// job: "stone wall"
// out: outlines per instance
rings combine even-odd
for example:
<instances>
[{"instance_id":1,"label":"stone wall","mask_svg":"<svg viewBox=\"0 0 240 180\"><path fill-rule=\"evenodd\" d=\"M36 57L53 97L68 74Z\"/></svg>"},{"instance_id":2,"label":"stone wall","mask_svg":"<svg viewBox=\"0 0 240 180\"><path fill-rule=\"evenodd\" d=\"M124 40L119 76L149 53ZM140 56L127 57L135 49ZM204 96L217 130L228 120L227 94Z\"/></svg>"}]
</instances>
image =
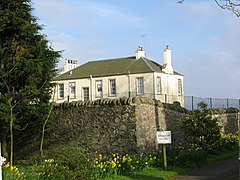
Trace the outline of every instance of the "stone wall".
<instances>
[{"instance_id":1,"label":"stone wall","mask_svg":"<svg viewBox=\"0 0 240 180\"><path fill-rule=\"evenodd\" d=\"M93 107L83 107L55 108L54 112L54 116L56 120L54 124L52 125L51 129L58 129L57 133L54 133L54 136L50 136L51 143L64 144L68 144L87 147L90 151L94 151L98 150L105 152L131 151L135 149L136 145L136 124L134 114L134 106L101 106L97 105Z\"/></svg>"},{"instance_id":2,"label":"stone wall","mask_svg":"<svg viewBox=\"0 0 240 180\"><path fill-rule=\"evenodd\" d=\"M161 107L151 105L147 105L141 104L143 105L139 105L135 106L136 127L137 147L138 149L142 151L156 148L158 146L156 140L156 134L157 130L165 130L172 131L172 141L173 145L179 144L183 139L178 125L180 120L184 117L185 113L183 113Z\"/></svg>"},{"instance_id":3,"label":"stone wall","mask_svg":"<svg viewBox=\"0 0 240 180\"><path fill-rule=\"evenodd\" d=\"M221 132L225 134L234 133L238 132L239 126L240 126L239 117L240 114L238 110L236 109L231 108L229 109L218 109L214 111L213 112L213 118L217 118L219 126L221 126Z\"/></svg>"},{"instance_id":4,"label":"stone wall","mask_svg":"<svg viewBox=\"0 0 240 180\"><path fill-rule=\"evenodd\" d=\"M178 121L181 120L188 111L176 105L164 105L159 102L139 97L135 97L133 98L129 98L114 100L101 100L93 102L77 102L57 104L54 109L53 114L53 119L50 129L52 130L48 133L46 143L47 145L60 144L66 144L78 146L82 146L93 152L96 151L108 153L117 152L122 153L132 151L136 152L156 149L158 145L156 143L156 130L168 130L172 131L172 146L183 141L182 135L179 130ZM216 113L213 115L219 118L219 124L223 126L223 132L226 133L236 132L238 129L238 112L230 113Z\"/></svg>"}]
</instances>

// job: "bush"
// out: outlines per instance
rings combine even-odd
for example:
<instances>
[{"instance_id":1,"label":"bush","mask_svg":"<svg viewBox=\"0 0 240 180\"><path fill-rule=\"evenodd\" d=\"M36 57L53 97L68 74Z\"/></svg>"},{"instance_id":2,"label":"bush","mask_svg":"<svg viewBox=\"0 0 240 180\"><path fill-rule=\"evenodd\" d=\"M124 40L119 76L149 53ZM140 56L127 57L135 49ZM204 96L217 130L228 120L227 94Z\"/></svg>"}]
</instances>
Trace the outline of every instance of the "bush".
<instances>
[{"instance_id":1,"label":"bush","mask_svg":"<svg viewBox=\"0 0 240 180\"><path fill-rule=\"evenodd\" d=\"M239 148L239 138L237 134L224 134L221 136L220 143L221 147L228 150L234 150Z\"/></svg>"},{"instance_id":2,"label":"bush","mask_svg":"<svg viewBox=\"0 0 240 180\"><path fill-rule=\"evenodd\" d=\"M192 113L186 115L184 119L180 121L180 128L184 134L185 139L187 143L188 143L190 147L200 148L201 149L209 152L219 146L221 134L220 133L220 128L217 123L217 119L212 118L210 110L207 109L207 105L203 102L202 102L198 104L198 110L195 110L191 112Z\"/></svg>"},{"instance_id":3,"label":"bush","mask_svg":"<svg viewBox=\"0 0 240 180\"><path fill-rule=\"evenodd\" d=\"M42 163L43 171L41 175L43 179L75 179L93 179L92 172L93 168L92 164L87 155L83 150L83 149L79 147L65 146L60 146L47 151L46 161L45 159Z\"/></svg>"},{"instance_id":4,"label":"bush","mask_svg":"<svg viewBox=\"0 0 240 180\"><path fill-rule=\"evenodd\" d=\"M203 150L198 148L196 150L194 147L190 148L182 147L184 146L180 146L178 147L173 147L168 149L168 157L169 165L173 166L174 167L199 167L205 163L206 163L208 155L208 153Z\"/></svg>"}]
</instances>

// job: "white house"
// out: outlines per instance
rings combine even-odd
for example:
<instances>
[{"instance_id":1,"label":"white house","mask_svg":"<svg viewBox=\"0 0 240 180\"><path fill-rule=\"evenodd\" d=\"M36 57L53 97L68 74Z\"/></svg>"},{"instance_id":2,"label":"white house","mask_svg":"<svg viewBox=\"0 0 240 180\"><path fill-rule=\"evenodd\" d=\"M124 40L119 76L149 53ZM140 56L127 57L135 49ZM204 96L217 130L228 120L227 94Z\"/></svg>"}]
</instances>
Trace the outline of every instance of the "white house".
<instances>
[{"instance_id":1,"label":"white house","mask_svg":"<svg viewBox=\"0 0 240 180\"><path fill-rule=\"evenodd\" d=\"M113 98L127 96L125 97L134 96L144 96L157 99L163 102L171 103L178 100L183 107L184 101L183 81L184 79L183 75L173 70L171 55L171 50L167 45L164 49L164 61L163 65L146 58L146 54L142 47L138 47L135 56L113 59L94 61L90 61L55 78L55 81L57 85L55 90L54 101L58 103L66 101L76 101L80 100L84 101L89 100L95 100L101 98Z\"/></svg>"}]
</instances>

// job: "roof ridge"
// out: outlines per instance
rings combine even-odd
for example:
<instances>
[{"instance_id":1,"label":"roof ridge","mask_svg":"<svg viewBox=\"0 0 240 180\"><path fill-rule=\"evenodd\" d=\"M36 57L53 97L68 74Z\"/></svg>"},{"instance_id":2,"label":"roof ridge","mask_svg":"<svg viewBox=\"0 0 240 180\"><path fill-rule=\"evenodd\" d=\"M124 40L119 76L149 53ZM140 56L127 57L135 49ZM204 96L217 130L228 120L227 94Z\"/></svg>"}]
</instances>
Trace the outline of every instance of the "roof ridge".
<instances>
[{"instance_id":1,"label":"roof ridge","mask_svg":"<svg viewBox=\"0 0 240 180\"><path fill-rule=\"evenodd\" d=\"M125 57L121 57L117 58L116 56L116 58L104 59L95 60L91 61L92 60L87 61L87 63L97 62L104 61L111 61L124 59L131 58L135 58L135 56L129 56Z\"/></svg>"},{"instance_id":2,"label":"roof ridge","mask_svg":"<svg viewBox=\"0 0 240 180\"><path fill-rule=\"evenodd\" d=\"M141 57L151 71L155 72L155 71L151 65L147 62L148 59L144 57Z\"/></svg>"}]
</instances>

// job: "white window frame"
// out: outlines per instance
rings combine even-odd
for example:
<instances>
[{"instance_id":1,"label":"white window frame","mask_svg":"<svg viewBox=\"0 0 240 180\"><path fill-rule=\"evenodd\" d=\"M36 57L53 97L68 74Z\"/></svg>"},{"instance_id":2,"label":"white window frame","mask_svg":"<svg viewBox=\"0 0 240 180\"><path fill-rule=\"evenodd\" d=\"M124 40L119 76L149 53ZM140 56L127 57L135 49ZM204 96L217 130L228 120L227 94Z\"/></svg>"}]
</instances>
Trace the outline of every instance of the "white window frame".
<instances>
[{"instance_id":1,"label":"white window frame","mask_svg":"<svg viewBox=\"0 0 240 180\"><path fill-rule=\"evenodd\" d=\"M64 99L64 83L59 83L58 86L58 99Z\"/></svg>"},{"instance_id":2,"label":"white window frame","mask_svg":"<svg viewBox=\"0 0 240 180\"><path fill-rule=\"evenodd\" d=\"M162 93L162 80L160 76L159 75L156 79L156 91L158 95L161 95Z\"/></svg>"},{"instance_id":3,"label":"white window frame","mask_svg":"<svg viewBox=\"0 0 240 180\"><path fill-rule=\"evenodd\" d=\"M82 89L83 101L86 101L90 99L90 94L89 87L83 87ZM84 90L88 90L87 93L86 95L86 91Z\"/></svg>"},{"instance_id":4,"label":"white window frame","mask_svg":"<svg viewBox=\"0 0 240 180\"><path fill-rule=\"evenodd\" d=\"M144 78L142 77L137 77L136 80L136 94L139 95L143 95L144 93Z\"/></svg>"},{"instance_id":5,"label":"white window frame","mask_svg":"<svg viewBox=\"0 0 240 180\"><path fill-rule=\"evenodd\" d=\"M95 96L98 97L102 97L103 95L103 80L96 80L95 83L96 87L95 90L96 88L96 92Z\"/></svg>"},{"instance_id":6,"label":"white window frame","mask_svg":"<svg viewBox=\"0 0 240 180\"><path fill-rule=\"evenodd\" d=\"M74 82L69 82L69 98L72 99L76 98L76 83Z\"/></svg>"},{"instance_id":7,"label":"white window frame","mask_svg":"<svg viewBox=\"0 0 240 180\"><path fill-rule=\"evenodd\" d=\"M116 96L116 79L109 79L109 96L114 97L112 96Z\"/></svg>"},{"instance_id":8,"label":"white window frame","mask_svg":"<svg viewBox=\"0 0 240 180\"><path fill-rule=\"evenodd\" d=\"M182 89L182 79L178 79L178 95L181 96L183 94Z\"/></svg>"}]
</instances>

